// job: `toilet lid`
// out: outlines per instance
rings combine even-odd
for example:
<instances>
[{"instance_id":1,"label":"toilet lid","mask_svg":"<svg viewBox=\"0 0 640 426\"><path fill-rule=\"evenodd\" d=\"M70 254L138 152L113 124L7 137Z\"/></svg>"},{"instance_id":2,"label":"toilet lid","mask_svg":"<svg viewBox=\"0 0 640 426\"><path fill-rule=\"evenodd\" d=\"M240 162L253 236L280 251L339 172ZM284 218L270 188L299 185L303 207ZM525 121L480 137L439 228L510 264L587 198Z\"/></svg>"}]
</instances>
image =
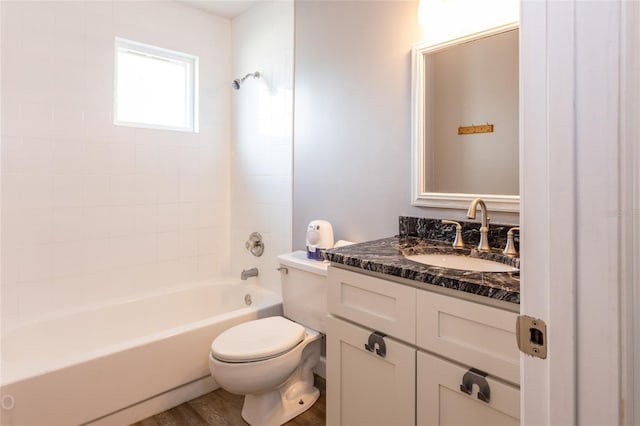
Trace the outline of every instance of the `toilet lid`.
<instances>
[{"instance_id":1,"label":"toilet lid","mask_svg":"<svg viewBox=\"0 0 640 426\"><path fill-rule=\"evenodd\" d=\"M303 340L305 335L304 327L281 316L276 316L242 323L224 331L211 343L211 352L214 358L228 362L240 362L257 361L272 358L291 349Z\"/></svg>"}]
</instances>

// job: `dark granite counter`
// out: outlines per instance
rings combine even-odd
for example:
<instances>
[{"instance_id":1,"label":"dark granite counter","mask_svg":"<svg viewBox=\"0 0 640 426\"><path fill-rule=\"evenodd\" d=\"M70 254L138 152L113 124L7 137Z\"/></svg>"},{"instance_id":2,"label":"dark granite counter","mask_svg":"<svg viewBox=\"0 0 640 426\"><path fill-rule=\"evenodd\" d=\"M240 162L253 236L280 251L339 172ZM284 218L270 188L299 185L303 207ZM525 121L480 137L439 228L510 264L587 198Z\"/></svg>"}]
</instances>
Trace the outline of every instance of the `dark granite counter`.
<instances>
[{"instance_id":1,"label":"dark granite counter","mask_svg":"<svg viewBox=\"0 0 640 426\"><path fill-rule=\"evenodd\" d=\"M458 254L497 261L518 268L520 263L519 258L507 258L497 249L489 253L484 253L473 248L453 249L450 242L405 235L366 242L325 251L324 257L333 263L389 276L410 280L411 284L424 289L434 289L433 286L490 298L499 301L519 304L519 272L475 272L431 266L406 259L403 255L434 253Z\"/></svg>"}]
</instances>

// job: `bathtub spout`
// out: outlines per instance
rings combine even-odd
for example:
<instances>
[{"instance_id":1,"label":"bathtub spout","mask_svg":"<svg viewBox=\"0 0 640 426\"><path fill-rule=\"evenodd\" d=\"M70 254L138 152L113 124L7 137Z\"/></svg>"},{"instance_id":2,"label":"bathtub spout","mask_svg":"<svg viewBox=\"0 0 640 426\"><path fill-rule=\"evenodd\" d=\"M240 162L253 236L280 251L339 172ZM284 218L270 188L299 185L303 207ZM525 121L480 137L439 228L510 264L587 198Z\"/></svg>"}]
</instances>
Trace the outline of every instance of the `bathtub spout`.
<instances>
[{"instance_id":1,"label":"bathtub spout","mask_svg":"<svg viewBox=\"0 0 640 426\"><path fill-rule=\"evenodd\" d=\"M258 269L254 267L248 270L243 270L241 273L241 280L246 280L251 277L257 277L259 273Z\"/></svg>"}]
</instances>

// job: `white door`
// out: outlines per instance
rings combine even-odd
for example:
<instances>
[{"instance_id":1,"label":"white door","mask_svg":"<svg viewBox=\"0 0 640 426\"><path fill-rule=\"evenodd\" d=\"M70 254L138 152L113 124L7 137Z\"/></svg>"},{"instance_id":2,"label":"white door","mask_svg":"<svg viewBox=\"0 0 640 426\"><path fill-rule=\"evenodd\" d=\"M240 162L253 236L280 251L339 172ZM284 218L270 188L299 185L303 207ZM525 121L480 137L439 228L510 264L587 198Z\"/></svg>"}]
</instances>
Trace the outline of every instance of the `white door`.
<instances>
[{"instance_id":1,"label":"white door","mask_svg":"<svg viewBox=\"0 0 640 426\"><path fill-rule=\"evenodd\" d=\"M575 278L573 274L575 260L574 189L573 174L575 169L573 124L574 120L573 102L574 88L572 2L562 3L523 1L521 12L521 67L521 123L520 146L521 170L521 256L523 260L521 271L521 313L542 319L547 323L548 356L546 360L521 355L521 420L523 425L575 424L574 402L575 364ZM554 158L564 158L564 164L553 162ZM558 241L567 241L563 248Z\"/></svg>"},{"instance_id":2,"label":"white door","mask_svg":"<svg viewBox=\"0 0 640 426\"><path fill-rule=\"evenodd\" d=\"M622 256L625 252L626 233L620 226L632 214L625 210L625 189L632 184L625 156L625 146L638 147L637 141L627 141L621 129L624 94L621 89L639 73L625 78L623 48L629 37L624 28L630 1L543 1L523 0L521 14L521 215L522 237L521 313L547 321L548 358L544 360L522 355L521 387L522 425L619 425L624 406L621 396L621 291L625 278L621 274Z\"/></svg>"}]
</instances>

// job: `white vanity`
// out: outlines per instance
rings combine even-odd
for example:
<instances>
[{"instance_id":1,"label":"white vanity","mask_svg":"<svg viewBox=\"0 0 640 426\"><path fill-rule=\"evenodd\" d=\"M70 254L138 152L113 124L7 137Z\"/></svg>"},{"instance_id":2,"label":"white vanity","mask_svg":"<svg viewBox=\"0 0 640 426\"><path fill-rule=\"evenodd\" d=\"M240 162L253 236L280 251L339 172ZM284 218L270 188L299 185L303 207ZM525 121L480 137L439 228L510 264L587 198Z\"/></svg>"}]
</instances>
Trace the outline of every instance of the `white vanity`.
<instances>
[{"instance_id":1,"label":"white vanity","mask_svg":"<svg viewBox=\"0 0 640 426\"><path fill-rule=\"evenodd\" d=\"M327 336L327 425L519 425L519 354L514 333L517 313L401 284L362 273L331 266L328 273L329 286L328 305L330 313ZM490 390L485 402L478 398L478 392L487 385ZM471 388L470 395L460 389L464 380ZM468 373L472 368L487 374L484 378L481 373Z\"/></svg>"},{"instance_id":2,"label":"white vanity","mask_svg":"<svg viewBox=\"0 0 640 426\"><path fill-rule=\"evenodd\" d=\"M520 401L519 352L516 335L516 321L519 309L519 272L488 272L466 271L427 265L412 261L416 252L446 252L463 257L485 255L499 258L496 252L480 254L474 249L452 250L447 228L437 220L401 218L400 236L368 242L329 251L326 255L332 263L328 270L327 377L327 426L478 425L519 425ZM464 226L468 241L478 234L467 222ZM489 235L494 247L503 242L495 239L506 230L496 229L496 235ZM510 262L518 271L520 260L505 257L501 261ZM434 239L434 235L444 236L446 241Z\"/></svg>"}]
</instances>

